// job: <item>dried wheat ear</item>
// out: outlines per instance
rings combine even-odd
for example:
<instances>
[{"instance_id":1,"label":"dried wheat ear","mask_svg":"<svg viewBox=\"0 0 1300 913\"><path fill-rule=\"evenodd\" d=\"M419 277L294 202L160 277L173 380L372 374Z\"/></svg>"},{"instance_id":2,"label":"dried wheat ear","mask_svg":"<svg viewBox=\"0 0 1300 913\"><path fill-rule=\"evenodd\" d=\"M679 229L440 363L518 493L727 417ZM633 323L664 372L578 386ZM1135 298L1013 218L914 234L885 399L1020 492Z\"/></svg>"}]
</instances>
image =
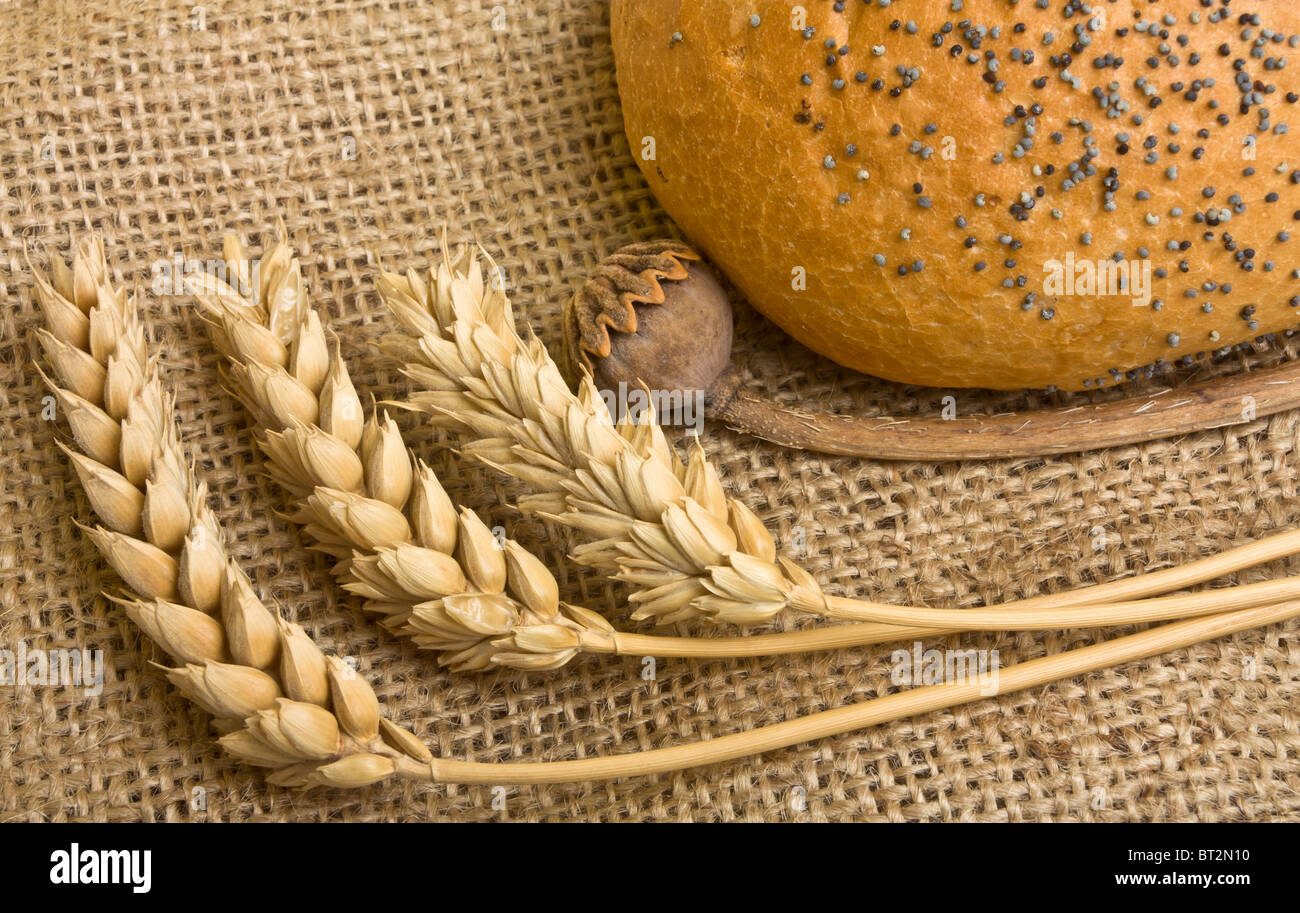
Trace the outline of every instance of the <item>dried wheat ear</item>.
<instances>
[{"instance_id":1,"label":"dried wheat ear","mask_svg":"<svg viewBox=\"0 0 1300 913\"><path fill-rule=\"evenodd\" d=\"M101 241L91 237L78 244L71 268L55 258L50 279L35 270L36 295L47 326L36 331L54 377L41 372L69 425L73 446L63 446L101 523L86 532L126 584L129 596L118 599L137 626L179 664L165 672L174 685L215 717L222 746L245 761L274 769L268 779L284 786L364 786L400 770L425 772L430 754L413 735L380 716L378 702L369 684L337 657L324 655L302 628L268 609L227 551L204 484L197 480L179 442L171 398L163 393L132 298L111 282Z\"/></svg>"},{"instance_id":2,"label":"dried wheat ear","mask_svg":"<svg viewBox=\"0 0 1300 913\"><path fill-rule=\"evenodd\" d=\"M271 781L289 786L364 786L394 775L431 782L527 784L590 780L646 775L730 760L989 696L979 681L917 688L770 726L695 743L617 756L558 762L476 763L434 758L409 732L380 717L375 692L337 658L324 656L302 629L269 612L225 551L220 531L179 445L170 402L164 397L132 304L110 281L101 243L92 239L79 244L71 270L56 260L52 282L36 273L37 297L48 327L37 331L57 379L46 378L69 422L75 447L66 449L103 525L87 530L133 594L120 601L145 632L183 665L167 671L170 679L215 717L225 748L251 763L272 768ZM1174 623L1098 645L1027 662L999 671L1002 691L1013 691L1298 615L1300 602L1287 602ZM1274 540L1245 547L1236 555L1207 560L1221 573L1262 559L1280 546Z\"/></svg>"},{"instance_id":3,"label":"dried wheat ear","mask_svg":"<svg viewBox=\"0 0 1300 913\"><path fill-rule=\"evenodd\" d=\"M1202 615L1300 596L1300 577L1157 599L1143 599L1300 551L1300 532L1292 531L1186 565L1105 584L978 609L945 610L890 605L826 594L811 574L777 552L772 536L748 506L728 496L697 440L684 464L647 409L638 424L615 423L589 375L582 378L575 396L539 338L519 336L502 283L487 281L478 257L467 247L450 254L444 247L442 262L423 276L410 269L403 276L382 271L376 283L382 298L405 332L385 344L419 389L402 406L422 411L460 436L464 453L530 485L537 493L519 499L519 508L571 527L590 540L573 551L577 562L608 571L631 586L635 619L749 623L766 621L786 609L866 623L822 632L865 643L965 630L1051 629L1145 622ZM484 253L492 277L501 275Z\"/></svg>"},{"instance_id":4,"label":"dried wheat ear","mask_svg":"<svg viewBox=\"0 0 1300 913\"><path fill-rule=\"evenodd\" d=\"M704 657L767 654L869 644L969 630L1105 625L1191 616L1300 596L1300 580L1277 581L1224 591L1066 610L1028 605L961 613L854 604L849 610L878 616L874 622L791 634L706 639L645 636L618 632L597 613L559 602L557 582L544 564L514 540L500 543L474 513L453 507L435 475L406 446L393 420L376 410L367 421L335 339L331 340L311 302L281 225L280 238L261 260L256 280L239 240L227 237L223 251L228 282L205 272L188 278L218 347L228 360L227 382L255 418L273 476L298 502L296 518L322 549L337 558L336 575L391 630L438 654L441 662L460 672L499 666L537 670L557 669L581 653ZM664 505L663 535L674 537L679 552L744 595L758 598L747 573L761 580L778 574L772 541L759 521L738 502L726 503L716 474L697 445L686 465L674 462L662 432L652 420L619 428L604 411L582 415L583 439L602 438L627 451L610 460L612 474L640 455L643 482L630 497L648 513ZM460 276L447 265L449 297L477 305L473 313L495 332L474 328L460 336L472 347L472 363L485 378L496 364L516 373L524 362L491 341L506 339L518 350L508 300L468 274ZM538 401L537 415L572 413L576 400L547 393L550 361L539 348L541 369L525 392L515 382L511 403ZM545 421L529 416L531 439L552 440ZM782 562L787 577L799 573L808 591L817 585L790 562ZM729 526L709 519L730 510L737 535L727 538ZM1106 590L1086 593L1102 603ZM742 542L763 557L746 554ZM481 444L467 448L482 456Z\"/></svg>"},{"instance_id":5,"label":"dried wheat ear","mask_svg":"<svg viewBox=\"0 0 1300 913\"><path fill-rule=\"evenodd\" d=\"M335 572L346 589L364 598L364 608L382 616L385 627L438 654L440 661L456 670L482 670L496 665L535 670L558 668L581 651L613 653L612 628L600 615L559 602L557 582L544 563L513 540L500 541L475 513L454 507L434 473L408 449L395 422L378 409L367 418L338 347L308 300L297 258L292 255L281 228L281 239L262 257L255 288L249 263L238 240L227 237L223 253L231 283L205 272L186 279L202 308L215 344L227 359L226 382L258 422L257 441L269 460L272 477L296 499L296 518L320 549L337 558Z\"/></svg>"}]
</instances>

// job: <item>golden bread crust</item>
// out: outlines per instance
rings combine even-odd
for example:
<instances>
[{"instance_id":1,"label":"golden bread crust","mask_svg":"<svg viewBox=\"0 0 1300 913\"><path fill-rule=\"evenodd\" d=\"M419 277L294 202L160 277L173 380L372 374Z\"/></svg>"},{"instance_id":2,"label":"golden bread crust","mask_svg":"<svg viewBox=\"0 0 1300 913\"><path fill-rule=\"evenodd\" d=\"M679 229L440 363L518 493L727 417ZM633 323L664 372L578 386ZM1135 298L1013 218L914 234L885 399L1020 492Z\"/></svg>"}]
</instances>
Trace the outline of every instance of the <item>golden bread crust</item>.
<instances>
[{"instance_id":1,"label":"golden bread crust","mask_svg":"<svg viewBox=\"0 0 1300 913\"><path fill-rule=\"evenodd\" d=\"M1068 2L966 0L955 13L951 0L790 4L773 0L612 0L612 31L625 123L632 151L657 198L686 234L764 314L809 347L849 367L893 380L935 386L1080 389L1113 384L1131 370L1152 370L1296 326L1300 291L1300 103L1300 4L1277 2L1230 8L1191 0L1095 4L1091 14ZM1117 253L1128 270L1151 269L1150 302L1134 303L1133 286L1090 295L1080 263L1111 260ZM1074 287L1065 284L1072 256Z\"/></svg>"}]
</instances>

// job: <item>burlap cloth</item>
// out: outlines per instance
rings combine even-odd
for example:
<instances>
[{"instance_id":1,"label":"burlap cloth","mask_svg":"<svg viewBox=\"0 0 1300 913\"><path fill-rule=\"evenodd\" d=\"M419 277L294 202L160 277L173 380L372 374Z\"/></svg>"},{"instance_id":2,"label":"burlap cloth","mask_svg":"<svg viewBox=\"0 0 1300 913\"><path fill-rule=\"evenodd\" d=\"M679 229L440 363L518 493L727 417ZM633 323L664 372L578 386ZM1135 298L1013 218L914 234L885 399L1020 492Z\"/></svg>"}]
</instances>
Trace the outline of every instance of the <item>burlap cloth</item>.
<instances>
[{"instance_id":1,"label":"burlap cloth","mask_svg":"<svg viewBox=\"0 0 1300 913\"><path fill-rule=\"evenodd\" d=\"M214 258L228 226L259 250L265 228L286 219L316 301L335 317L359 390L400 397L406 382L367 347L389 323L373 292L371 250L406 266L430 263L444 222L452 240L481 240L506 268L516 311L554 347L561 304L596 261L624 243L674 231L639 177L622 131L608 38L608 0L364 2L176 4L160 1L90 3L0 2L0 239L3 361L0 388L0 647L103 649L110 679L98 698L49 687L0 688L0 804L3 820L387 820L391 819L806 820L1300 820L1299 625L1256 631L1042 688L718 767L622 782L511 789L503 812L489 789L392 784L359 792L277 790L218 750L205 718L147 662L164 659L99 592L116 579L75 523L91 512L56 442L63 426L41 419L43 387L32 368L34 313L22 251L67 253L71 232L102 231L114 271L147 290L151 263L174 253ZM838 593L939 606L965 606L1071 587L1176 564L1289 527L1300 514L1296 413L1232 429L1076 457L931 466L830 459L793 453L709 425L704 442L731 490L761 514L786 550ZM452 675L373 625L331 580L325 559L308 551L251 444L245 414L217 385L217 363L186 298L147 296L145 311L193 448L236 552L262 591L329 649L356 656L391 716L409 725L441 755L481 760L574 758L663 746L744 730L890 691L891 647L732 662L661 661L651 682L637 659L587 658L552 674ZM945 391L902 388L845 373L790 343L741 304L741 356L771 395L809 407L935 412ZM515 489L490 472L459 462L431 432L414 436L455 497L543 551L572 599L619 614L622 592L564 561L565 537L506 508ZM1003 665L1095 641L1103 631L952 637L936 645L997 650ZM955 392L961 410L1033 405L1029 397ZM1264 352L1196 372L1198 376L1278 359ZM1286 571L1277 565L1241 577L1251 581Z\"/></svg>"}]
</instances>

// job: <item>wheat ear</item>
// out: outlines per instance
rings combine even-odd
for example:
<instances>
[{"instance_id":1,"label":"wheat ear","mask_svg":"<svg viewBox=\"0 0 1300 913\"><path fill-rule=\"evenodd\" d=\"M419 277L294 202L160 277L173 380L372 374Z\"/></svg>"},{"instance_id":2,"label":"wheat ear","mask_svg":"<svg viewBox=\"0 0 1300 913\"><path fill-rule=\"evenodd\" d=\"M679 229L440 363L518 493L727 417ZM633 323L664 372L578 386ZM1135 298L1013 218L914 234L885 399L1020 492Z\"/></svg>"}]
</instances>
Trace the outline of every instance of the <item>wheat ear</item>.
<instances>
[{"instance_id":1,"label":"wheat ear","mask_svg":"<svg viewBox=\"0 0 1300 913\"><path fill-rule=\"evenodd\" d=\"M73 446L62 445L101 524L86 528L88 535L125 583L130 596L116 599L136 625L179 664L165 671L170 680L215 718L224 748L246 761L273 769L268 779L284 786L364 786L396 773L400 761L426 763L431 756L412 734L381 718L373 689L338 658L324 655L300 626L277 616L258 599L247 576L229 556L203 482L197 481L180 445L170 397L164 394L132 299L110 279L101 240L91 236L78 243L71 268L55 257L51 279L32 269L45 326L36 331L54 378L38 368L68 421Z\"/></svg>"},{"instance_id":2,"label":"wheat ear","mask_svg":"<svg viewBox=\"0 0 1300 913\"><path fill-rule=\"evenodd\" d=\"M258 422L258 443L268 458L271 475L297 502L295 517L322 550L337 558L335 571L345 589L363 597L366 610L382 615L384 626L437 653L441 662L456 670L480 670L498 666L537 670L558 668L583 651L613 652L612 627L600 615L560 602L555 578L541 561L514 540L499 541L475 513L454 507L434 473L408 449L394 421L379 409L366 417L335 338L327 333L306 292L298 259L292 255L281 223L279 239L261 260L256 282L239 240L228 236L223 251L229 281L206 273L186 277L201 306L215 344L228 361L227 384Z\"/></svg>"},{"instance_id":3,"label":"wheat ear","mask_svg":"<svg viewBox=\"0 0 1300 913\"><path fill-rule=\"evenodd\" d=\"M406 332L386 345L420 389L404 405L424 412L461 435L463 452L531 485L538 493L518 499L520 508L573 527L591 540L574 549L575 561L611 572L633 587L634 618L653 618L663 623L695 618L738 623L761 622L788 608L834 618L937 629L1006 629L1136 623L1275 601L1297 594L1300 580L1231 596L1218 589L1201 600L1103 606L1106 602L1166 592L1300 550L1300 532L1295 531L1181 568L1059 594L1006 603L988 610L939 611L828 596L809 573L777 553L773 539L760 520L742 503L726 496L716 472L697 443L683 465L647 408L636 423L615 423L589 376L573 395L539 338L520 338L497 270L486 256L492 280L486 280L478 258L465 246L450 255L444 245L443 260L424 278L412 270L400 275L380 270L379 294ZM887 628L872 633L888 640ZM1216 606L1220 597L1237 601Z\"/></svg>"}]
</instances>

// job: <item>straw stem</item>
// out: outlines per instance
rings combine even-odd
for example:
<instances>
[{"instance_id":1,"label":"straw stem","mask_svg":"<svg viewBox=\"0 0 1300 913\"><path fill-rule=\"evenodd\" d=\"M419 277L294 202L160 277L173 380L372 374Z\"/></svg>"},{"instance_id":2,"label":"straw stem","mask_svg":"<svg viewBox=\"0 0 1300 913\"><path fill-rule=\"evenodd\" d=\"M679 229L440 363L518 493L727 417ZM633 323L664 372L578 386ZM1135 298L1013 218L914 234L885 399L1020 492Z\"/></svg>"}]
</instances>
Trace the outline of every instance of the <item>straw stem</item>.
<instances>
[{"instance_id":1,"label":"straw stem","mask_svg":"<svg viewBox=\"0 0 1300 913\"><path fill-rule=\"evenodd\" d=\"M749 731L682 745L615 756L556 762L471 762L436 758L426 765L405 758L398 763L399 774L424 781L484 784L535 784L589 781L651 775L731 761L991 697L986 679L980 679L919 687ZM998 670L997 694L1006 694L1160 654L1255 627L1278 623L1300 615L1300 600L1176 622L1090 646L1032 660Z\"/></svg>"}]
</instances>

